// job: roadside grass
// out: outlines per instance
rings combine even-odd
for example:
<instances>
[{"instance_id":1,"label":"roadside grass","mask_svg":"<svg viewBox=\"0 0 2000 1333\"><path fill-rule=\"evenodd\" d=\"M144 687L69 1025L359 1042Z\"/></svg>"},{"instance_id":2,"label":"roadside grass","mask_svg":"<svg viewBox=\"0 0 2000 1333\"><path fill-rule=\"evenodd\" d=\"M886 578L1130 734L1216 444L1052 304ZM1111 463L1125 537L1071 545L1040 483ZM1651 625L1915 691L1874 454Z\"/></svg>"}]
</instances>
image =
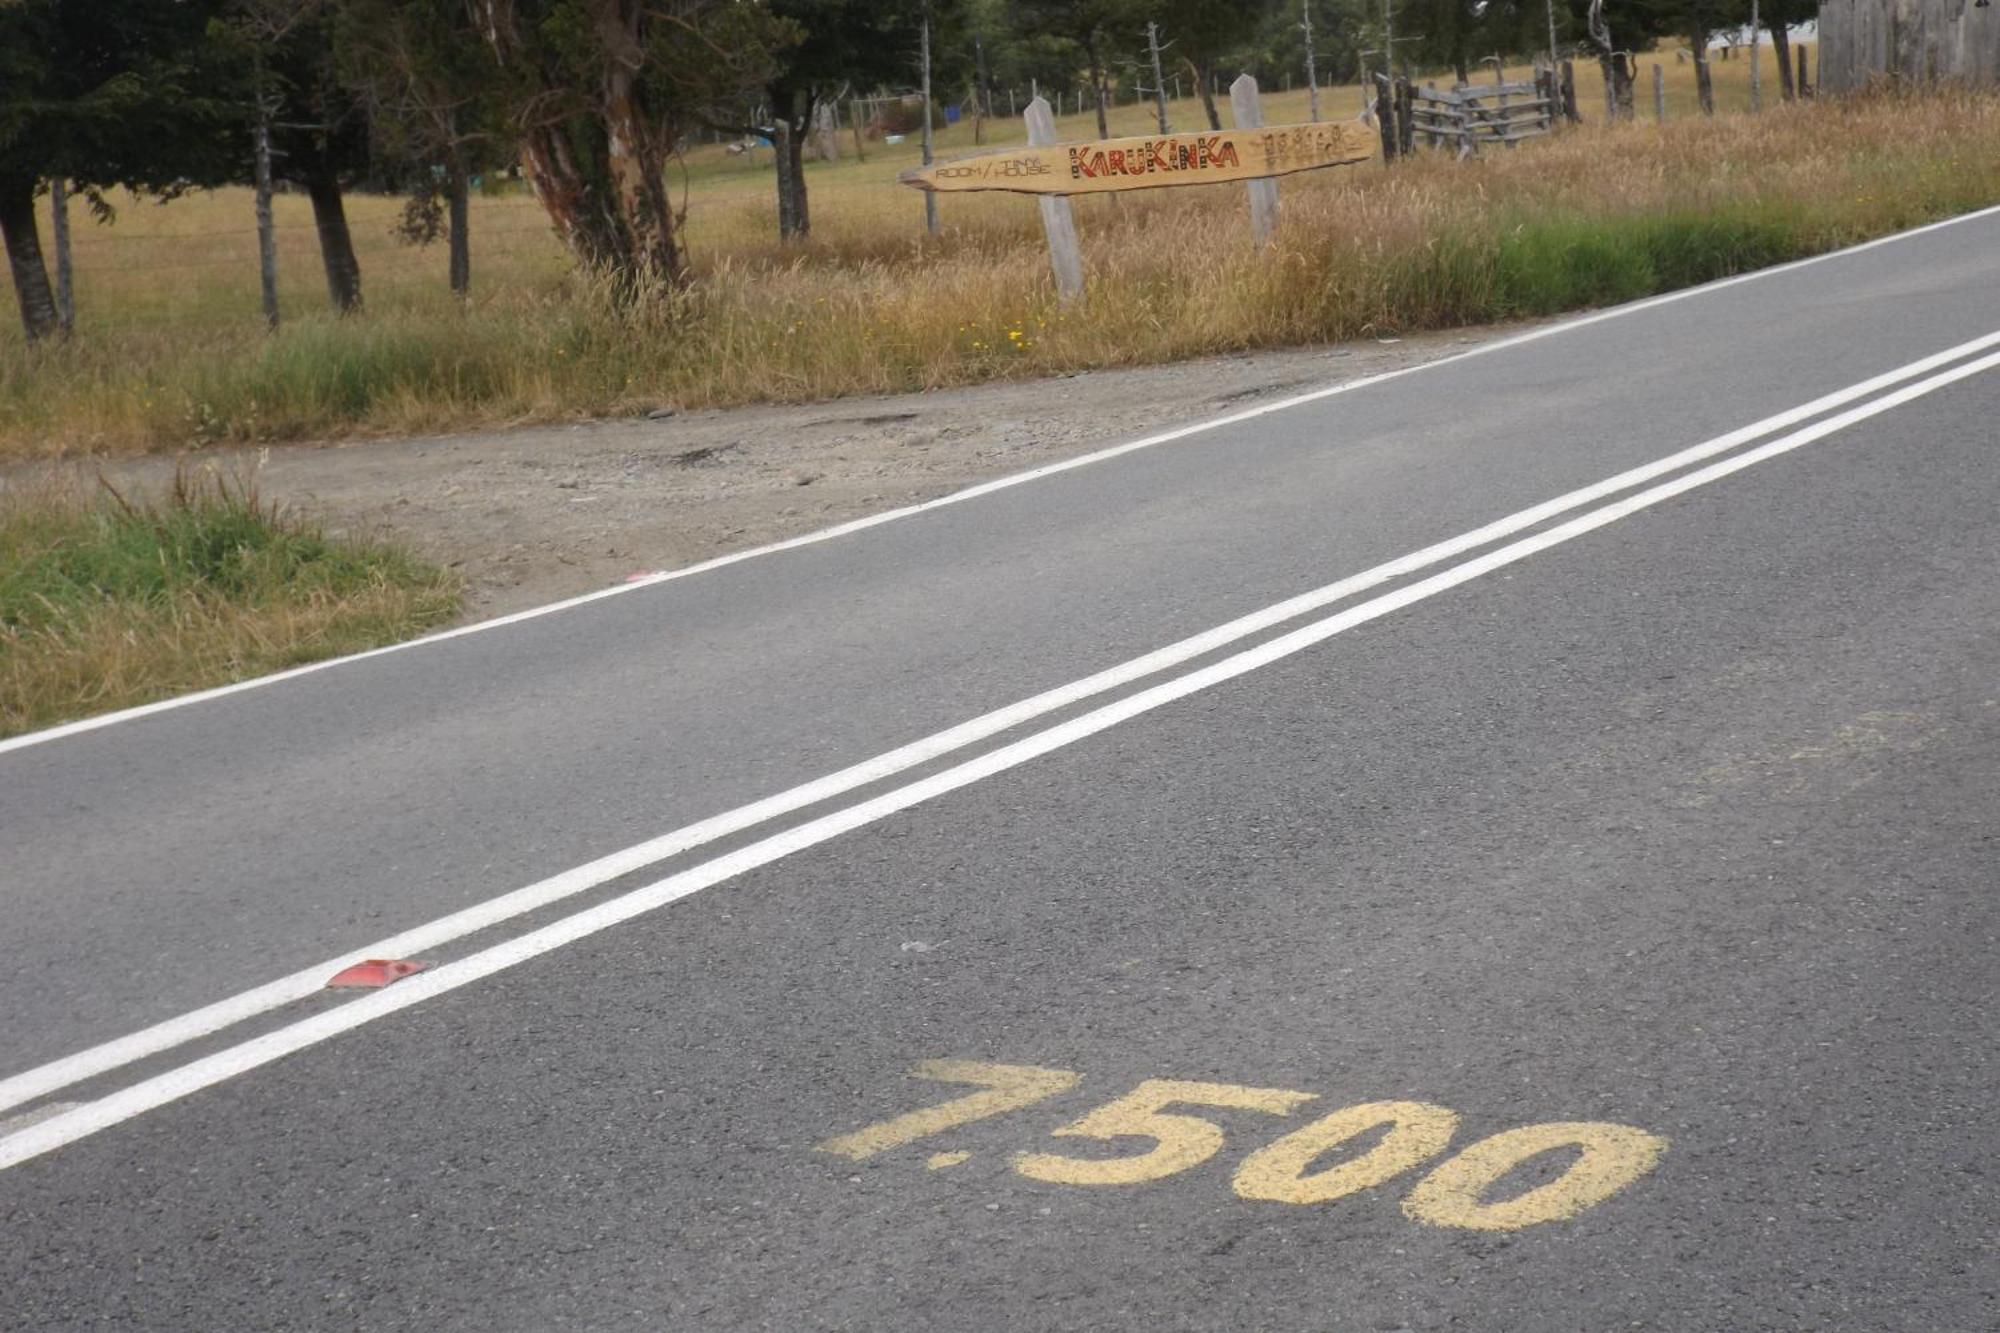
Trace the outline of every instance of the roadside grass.
<instances>
[{"instance_id":1,"label":"roadside grass","mask_svg":"<svg viewBox=\"0 0 2000 1333\"><path fill-rule=\"evenodd\" d=\"M457 582L390 546L329 539L307 522L260 500L253 484L182 469L163 496L130 499L101 484L93 492L74 473L0 491L0 736L15 733L407 638L451 618L460 606Z\"/></svg>"},{"instance_id":2,"label":"roadside grass","mask_svg":"<svg viewBox=\"0 0 2000 1333\"><path fill-rule=\"evenodd\" d=\"M1464 164L1430 153L1386 171L1377 163L1286 179L1279 244L1269 255L1250 251L1241 188L1222 186L1076 200L1091 290L1078 308L1057 305L1031 200L1003 194L947 198L943 236L922 235L920 201L892 177L915 149L871 144L867 161L813 166L814 239L786 249L771 237L768 169L705 148L690 165L691 239L700 281L686 294L624 307L562 261L531 200L515 194L476 201L474 298L462 306L442 290L437 257L394 248L383 235L394 200L353 201L369 284L367 312L342 320L317 312L303 200L287 199L288 315L275 337L256 321L254 248L241 192L221 192L165 206L131 205L115 228L80 228L78 268L87 275L76 338L33 350L0 334L0 460L375 433L405 433L586 416L894 392L1529 317L1622 301L1817 253L2000 201L2000 97L1949 91L1768 105L1763 113L1584 127ZM173 286L174 266L104 267L157 231L200 267L194 287ZM1723 105L1742 95L1741 58L1716 64ZM1142 130L1144 109L1123 106L1113 132ZM1292 93L1272 118L1304 118L1303 93ZM1328 111L1351 114L1352 90L1328 90ZM945 152L970 147L963 123L948 132ZM1666 63L1673 98L1692 71ZM1094 134L1087 118L1070 117L1064 134Z\"/></svg>"}]
</instances>

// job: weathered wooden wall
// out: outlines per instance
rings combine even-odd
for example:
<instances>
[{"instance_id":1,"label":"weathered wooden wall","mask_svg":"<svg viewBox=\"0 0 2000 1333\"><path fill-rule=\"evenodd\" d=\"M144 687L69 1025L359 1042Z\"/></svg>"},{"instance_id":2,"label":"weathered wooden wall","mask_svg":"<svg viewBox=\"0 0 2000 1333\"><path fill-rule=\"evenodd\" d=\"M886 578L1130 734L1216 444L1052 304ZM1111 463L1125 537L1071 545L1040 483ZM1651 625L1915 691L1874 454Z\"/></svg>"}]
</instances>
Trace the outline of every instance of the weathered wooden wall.
<instances>
[{"instance_id":1,"label":"weathered wooden wall","mask_svg":"<svg viewBox=\"0 0 2000 1333\"><path fill-rule=\"evenodd\" d=\"M1819 82L1826 91L1847 91L1864 87L1871 80L1892 75L1915 83L1954 78L1990 86L2000 84L2000 0L1980 9L1972 0L1822 0L1819 23Z\"/></svg>"}]
</instances>

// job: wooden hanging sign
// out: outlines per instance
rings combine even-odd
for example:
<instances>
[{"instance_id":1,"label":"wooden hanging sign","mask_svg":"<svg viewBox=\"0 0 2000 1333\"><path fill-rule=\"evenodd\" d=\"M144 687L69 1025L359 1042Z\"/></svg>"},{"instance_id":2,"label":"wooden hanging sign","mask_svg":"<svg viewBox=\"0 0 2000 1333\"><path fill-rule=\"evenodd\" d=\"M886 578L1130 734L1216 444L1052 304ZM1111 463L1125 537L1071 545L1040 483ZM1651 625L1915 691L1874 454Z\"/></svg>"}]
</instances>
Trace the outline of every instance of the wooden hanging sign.
<instances>
[{"instance_id":1,"label":"wooden hanging sign","mask_svg":"<svg viewBox=\"0 0 2000 1333\"><path fill-rule=\"evenodd\" d=\"M961 157L902 172L900 182L927 191L1004 191L1041 195L1067 195L1253 180L1370 160L1376 150L1375 133L1358 123L1343 121L1231 130L1211 133L1131 137L1065 145L1031 146Z\"/></svg>"}]
</instances>

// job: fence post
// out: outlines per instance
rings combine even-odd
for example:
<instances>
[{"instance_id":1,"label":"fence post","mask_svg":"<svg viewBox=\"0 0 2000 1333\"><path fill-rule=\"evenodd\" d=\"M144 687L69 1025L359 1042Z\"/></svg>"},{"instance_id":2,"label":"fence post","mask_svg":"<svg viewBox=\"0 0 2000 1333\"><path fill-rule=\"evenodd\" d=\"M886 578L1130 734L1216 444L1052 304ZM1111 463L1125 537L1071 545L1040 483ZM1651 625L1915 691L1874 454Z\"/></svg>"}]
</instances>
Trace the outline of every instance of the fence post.
<instances>
[{"instance_id":1,"label":"fence post","mask_svg":"<svg viewBox=\"0 0 2000 1333\"><path fill-rule=\"evenodd\" d=\"M274 331L278 328L280 316L277 283L277 260L272 201L272 151L269 133L274 104L268 96L260 94L258 105L259 116L254 141L254 204L259 250L262 305L267 329Z\"/></svg>"},{"instance_id":2,"label":"fence post","mask_svg":"<svg viewBox=\"0 0 2000 1333\"><path fill-rule=\"evenodd\" d=\"M934 162L933 143L934 138L931 69L931 37L929 20L926 16L921 28L922 127L921 146L921 158L924 166L930 166ZM926 231L933 238L939 234L939 216L935 191L924 191Z\"/></svg>"},{"instance_id":3,"label":"fence post","mask_svg":"<svg viewBox=\"0 0 2000 1333\"><path fill-rule=\"evenodd\" d=\"M1060 300L1066 305L1080 298L1084 289L1080 251L1070 198L1043 194L1038 201ZM1049 102L1038 96L1026 108L1024 116L1030 146L1051 146L1058 141Z\"/></svg>"},{"instance_id":4,"label":"fence post","mask_svg":"<svg viewBox=\"0 0 2000 1333\"><path fill-rule=\"evenodd\" d=\"M818 141L818 151L823 161L832 162L838 160L838 103L831 101L816 103L814 110L814 131Z\"/></svg>"},{"instance_id":5,"label":"fence post","mask_svg":"<svg viewBox=\"0 0 2000 1333\"><path fill-rule=\"evenodd\" d=\"M1385 75L1376 74L1377 86L1376 110L1385 166L1392 165L1398 153L1399 139L1395 123L1395 110L1390 81Z\"/></svg>"},{"instance_id":6,"label":"fence post","mask_svg":"<svg viewBox=\"0 0 2000 1333\"><path fill-rule=\"evenodd\" d=\"M67 181L59 172L50 182L53 239L56 259L55 272L55 292L58 330L65 339L74 331L74 314L73 269L69 223Z\"/></svg>"},{"instance_id":7,"label":"fence post","mask_svg":"<svg viewBox=\"0 0 2000 1333\"><path fill-rule=\"evenodd\" d=\"M1321 118L1321 112L1316 67L1316 55L1310 18L1311 0L1302 0L1301 5L1306 77L1309 91L1309 119L1316 124Z\"/></svg>"},{"instance_id":8,"label":"fence post","mask_svg":"<svg viewBox=\"0 0 2000 1333\"><path fill-rule=\"evenodd\" d=\"M1247 185L1253 245L1261 249L1275 241L1278 216L1278 192L1276 180L1268 178L1250 180ZM1237 129L1257 129L1263 124L1257 81L1249 73L1243 73L1230 85L1230 98L1234 122Z\"/></svg>"},{"instance_id":9,"label":"fence post","mask_svg":"<svg viewBox=\"0 0 2000 1333\"><path fill-rule=\"evenodd\" d=\"M1663 68L1656 62L1651 68L1654 101L1657 123L1664 125L1666 118L1666 111Z\"/></svg>"},{"instance_id":10,"label":"fence post","mask_svg":"<svg viewBox=\"0 0 2000 1333\"><path fill-rule=\"evenodd\" d=\"M1751 10L1749 27L1750 41L1750 89L1751 111L1760 112L1762 108L1761 81L1761 45L1760 16L1758 0L1751 0Z\"/></svg>"}]
</instances>

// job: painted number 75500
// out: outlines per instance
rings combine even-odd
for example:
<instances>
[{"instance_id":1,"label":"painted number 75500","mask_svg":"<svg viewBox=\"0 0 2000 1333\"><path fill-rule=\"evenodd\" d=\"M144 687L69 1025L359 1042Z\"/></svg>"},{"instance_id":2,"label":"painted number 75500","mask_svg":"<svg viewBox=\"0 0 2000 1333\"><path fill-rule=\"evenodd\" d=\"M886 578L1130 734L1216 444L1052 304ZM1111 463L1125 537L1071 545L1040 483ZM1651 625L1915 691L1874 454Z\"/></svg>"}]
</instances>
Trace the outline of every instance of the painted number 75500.
<instances>
[{"instance_id":1,"label":"painted number 75500","mask_svg":"<svg viewBox=\"0 0 2000 1333\"><path fill-rule=\"evenodd\" d=\"M1640 1129L1610 1122L1549 1122L1506 1130L1464 1146L1429 1169L1402 1199L1406 1215L1432 1225L1499 1231L1569 1218L1606 1200L1651 1170L1667 1146L1665 1139ZM1299 1204L1327 1203L1379 1186L1446 1153L1459 1119L1450 1109L1417 1101L1380 1101L1347 1106L1312 1121L1247 1155L1232 1176L1233 1189L1244 1199ZM1034 1180L1080 1186L1139 1184L1182 1172L1213 1158L1224 1145L1224 1131L1210 1120L1168 1107L1232 1108L1288 1116L1316 1095L1289 1090L1150 1078L1123 1095L1053 1132L1056 1137L1152 1139L1150 1150L1119 1157L1077 1157L1051 1152L1027 1152L1013 1157L1013 1170ZM1029 1106L1075 1087L1082 1076L1072 1071L956 1060L931 1060L916 1066L915 1077L978 1086L977 1092L900 1115L826 1141L818 1150L860 1160L978 1120ZM1577 1154L1557 1177L1506 1199L1487 1198L1501 1180L1530 1160L1563 1148ZM1367 1150L1314 1171L1315 1161L1380 1129L1383 1133ZM965 1160L961 1152L933 1156L934 1168Z\"/></svg>"}]
</instances>

